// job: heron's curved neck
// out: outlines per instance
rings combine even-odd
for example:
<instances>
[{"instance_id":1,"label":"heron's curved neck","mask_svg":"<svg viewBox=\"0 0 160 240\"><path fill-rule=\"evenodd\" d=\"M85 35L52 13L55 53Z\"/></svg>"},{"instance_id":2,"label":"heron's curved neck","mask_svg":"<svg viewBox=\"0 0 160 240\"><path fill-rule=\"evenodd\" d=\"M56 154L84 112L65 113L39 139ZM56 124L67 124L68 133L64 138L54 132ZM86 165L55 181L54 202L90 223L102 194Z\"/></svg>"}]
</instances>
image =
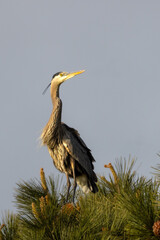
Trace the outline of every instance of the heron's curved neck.
<instances>
[{"instance_id":1,"label":"heron's curved neck","mask_svg":"<svg viewBox=\"0 0 160 240\"><path fill-rule=\"evenodd\" d=\"M59 89L60 85L55 83L52 83L51 86L51 91L50 89L51 93L51 97L53 106L54 107L56 103L59 98Z\"/></svg>"},{"instance_id":2,"label":"heron's curved neck","mask_svg":"<svg viewBox=\"0 0 160 240\"><path fill-rule=\"evenodd\" d=\"M43 142L43 144L45 144L50 147L53 148L57 142L58 141L59 141L61 134L61 129L60 127L61 121L62 103L59 97L59 84L55 84L57 83L55 82L51 84L51 97L53 105L53 109L50 117L48 122L43 131L41 135L41 138Z\"/></svg>"}]
</instances>

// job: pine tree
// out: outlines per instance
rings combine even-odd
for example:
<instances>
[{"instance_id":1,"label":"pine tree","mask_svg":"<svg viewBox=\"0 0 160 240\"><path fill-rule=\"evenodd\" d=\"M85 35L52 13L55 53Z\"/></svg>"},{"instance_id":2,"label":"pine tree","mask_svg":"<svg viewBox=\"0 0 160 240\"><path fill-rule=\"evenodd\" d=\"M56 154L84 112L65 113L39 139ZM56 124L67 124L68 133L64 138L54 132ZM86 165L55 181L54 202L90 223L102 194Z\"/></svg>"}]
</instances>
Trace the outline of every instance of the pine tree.
<instances>
[{"instance_id":1,"label":"pine tree","mask_svg":"<svg viewBox=\"0 0 160 240\"><path fill-rule=\"evenodd\" d=\"M160 239L160 197L159 193L160 175L159 167L156 171L156 180L150 179L148 180L144 177L138 177L135 170L135 159L124 160L120 158L115 164L109 163L104 166L110 171L109 177L99 176L98 186L99 190L95 195L91 193L86 195L81 192L81 190L77 191L76 200L76 206L65 202L66 196L66 188L60 186L53 176L46 177L43 169L40 170L40 180L34 179L18 183L15 194L15 202L17 209L17 215L8 213L4 215L0 224L0 240L9 240L13 239L20 240L47 240L51 239L58 240L78 239L91 240L110 240L114 239L125 240L143 240ZM68 199L72 200L72 191Z\"/></svg>"}]
</instances>

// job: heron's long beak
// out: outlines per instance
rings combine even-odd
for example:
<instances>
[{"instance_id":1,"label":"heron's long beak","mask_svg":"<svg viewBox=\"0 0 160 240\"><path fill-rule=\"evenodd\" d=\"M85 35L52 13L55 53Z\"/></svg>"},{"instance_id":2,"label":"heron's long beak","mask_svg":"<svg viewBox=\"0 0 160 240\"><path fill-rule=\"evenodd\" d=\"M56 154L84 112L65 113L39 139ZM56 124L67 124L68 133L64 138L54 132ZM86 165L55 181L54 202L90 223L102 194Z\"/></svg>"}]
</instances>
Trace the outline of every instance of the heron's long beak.
<instances>
[{"instance_id":1,"label":"heron's long beak","mask_svg":"<svg viewBox=\"0 0 160 240\"><path fill-rule=\"evenodd\" d=\"M80 71L69 73L67 75L65 79L66 80L71 78L75 76L76 75L83 73L85 70L80 70Z\"/></svg>"}]
</instances>

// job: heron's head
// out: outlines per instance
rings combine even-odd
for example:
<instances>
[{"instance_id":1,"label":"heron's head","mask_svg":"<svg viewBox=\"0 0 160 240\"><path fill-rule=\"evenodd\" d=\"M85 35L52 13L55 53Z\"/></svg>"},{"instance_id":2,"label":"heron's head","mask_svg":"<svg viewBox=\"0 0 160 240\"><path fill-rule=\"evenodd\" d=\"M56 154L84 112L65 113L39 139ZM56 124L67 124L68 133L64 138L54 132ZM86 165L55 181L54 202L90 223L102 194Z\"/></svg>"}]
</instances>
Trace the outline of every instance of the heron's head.
<instances>
[{"instance_id":1,"label":"heron's head","mask_svg":"<svg viewBox=\"0 0 160 240\"><path fill-rule=\"evenodd\" d=\"M74 77L74 76L82 73L86 70L80 70L80 71L68 73L69 72L57 72L57 73L53 75L51 82L46 88L43 93L44 94L50 85L53 84L59 85L61 84L68 79Z\"/></svg>"}]
</instances>

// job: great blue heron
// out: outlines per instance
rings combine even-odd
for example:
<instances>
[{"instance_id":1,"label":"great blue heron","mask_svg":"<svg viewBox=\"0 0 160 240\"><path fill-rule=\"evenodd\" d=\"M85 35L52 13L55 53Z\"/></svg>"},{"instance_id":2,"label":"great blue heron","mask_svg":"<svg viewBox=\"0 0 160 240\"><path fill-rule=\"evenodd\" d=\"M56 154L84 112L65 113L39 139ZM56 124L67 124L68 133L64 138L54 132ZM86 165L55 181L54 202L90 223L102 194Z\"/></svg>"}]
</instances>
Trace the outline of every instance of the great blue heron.
<instances>
[{"instance_id":1,"label":"great blue heron","mask_svg":"<svg viewBox=\"0 0 160 240\"><path fill-rule=\"evenodd\" d=\"M73 204L77 184L81 187L82 191L86 193L90 192L97 193L98 189L95 182L97 182L97 177L93 169L94 169L93 162L95 161L92 155L90 150L81 138L77 130L74 129L61 122L62 102L59 96L59 88L62 83L68 79L73 77L76 75L84 72L84 70L70 73L64 72L59 72L53 75L51 82L44 91L43 94L51 85L50 91L53 105L53 109L50 117L48 122L44 128L40 137L43 145L47 145L49 153L53 160L55 167L62 172L66 174L68 187L67 192L67 202L68 200L69 192L71 184L69 179L70 177L74 179L73 198Z\"/></svg>"}]
</instances>

